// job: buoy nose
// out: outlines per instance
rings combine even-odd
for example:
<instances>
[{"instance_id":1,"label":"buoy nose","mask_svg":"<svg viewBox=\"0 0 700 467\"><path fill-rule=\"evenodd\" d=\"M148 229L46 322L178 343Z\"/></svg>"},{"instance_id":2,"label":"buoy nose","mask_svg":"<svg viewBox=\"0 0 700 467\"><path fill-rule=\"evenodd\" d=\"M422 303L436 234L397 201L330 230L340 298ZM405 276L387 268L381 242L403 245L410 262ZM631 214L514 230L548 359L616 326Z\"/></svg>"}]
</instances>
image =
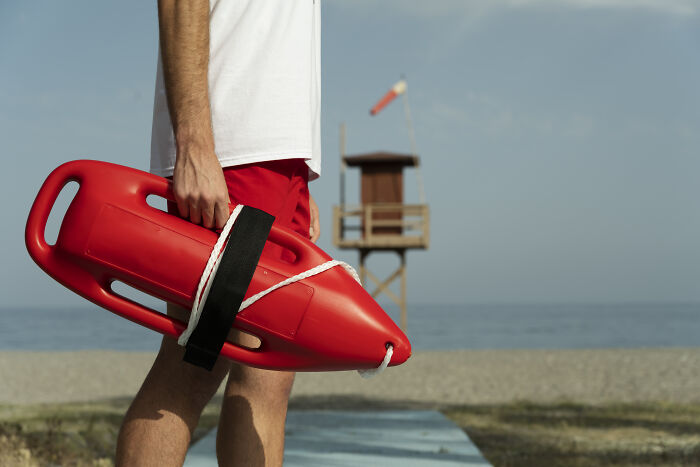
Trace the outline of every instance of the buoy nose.
<instances>
[{"instance_id":1,"label":"buoy nose","mask_svg":"<svg viewBox=\"0 0 700 467\"><path fill-rule=\"evenodd\" d=\"M410 358L412 351L410 342L403 332L399 331L394 337L392 342L387 343L393 347L393 354L389 366L396 366L406 362Z\"/></svg>"},{"instance_id":2,"label":"buoy nose","mask_svg":"<svg viewBox=\"0 0 700 467\"><path fill-rule=\"evenodd\" d=\"M308 305L301 323L295 334L295 343L302 345L317 360L313 368L336 370L360 369L365 370L376 369L385 361L387 354L387 344L392 345L393 351L388 365L395 366L405 362L411 356L411 346L407 337L393 320L356 280L344 271L337 268L324 272L323 276L314 276L305 280L306 285L313 288L312 298Z\"/></svg>"}]
</instances>

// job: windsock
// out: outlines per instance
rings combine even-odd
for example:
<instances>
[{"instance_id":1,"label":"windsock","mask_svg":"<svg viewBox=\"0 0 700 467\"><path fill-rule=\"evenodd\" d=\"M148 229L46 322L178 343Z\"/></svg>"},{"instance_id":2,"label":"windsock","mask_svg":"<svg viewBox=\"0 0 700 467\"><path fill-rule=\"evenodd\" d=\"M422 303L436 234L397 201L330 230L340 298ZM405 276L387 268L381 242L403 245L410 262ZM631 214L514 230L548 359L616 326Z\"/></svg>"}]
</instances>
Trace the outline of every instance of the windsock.
<instances>
[{"instance_id":1,"label":"windsock","mask_svg":"<svg viewBox=\"0 0 700 467\"><path fill-rule=\"evenodd\" d=\"M377 103L370 111L370 115L376 115L380 111L399 95L404 93L407 89L407 85L406 81L402 79L393 86Z\"/></svg>"}]
</instances>

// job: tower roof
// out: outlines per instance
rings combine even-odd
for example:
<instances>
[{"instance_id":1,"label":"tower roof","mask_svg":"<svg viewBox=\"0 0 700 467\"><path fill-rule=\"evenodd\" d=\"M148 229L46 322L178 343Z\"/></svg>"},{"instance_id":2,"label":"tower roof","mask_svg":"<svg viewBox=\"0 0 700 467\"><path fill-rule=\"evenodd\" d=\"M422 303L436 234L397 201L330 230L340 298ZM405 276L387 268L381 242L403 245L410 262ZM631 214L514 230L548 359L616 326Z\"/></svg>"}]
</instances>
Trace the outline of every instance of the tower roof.
<instances>
[{"instance_id":1,"label":"tower roof","mask_svg":"<svg viewBox=\"0 0 700 467\"><path fill-rule=\"evenodd\" d=\"M403 154L388 152L381 152L375 152L362 154L350 155L345 156L344 160L348 166L386 165L394 165L412 167L417 166L419 162L418 157L408 154Z\"/></svg>"}]
</instances>

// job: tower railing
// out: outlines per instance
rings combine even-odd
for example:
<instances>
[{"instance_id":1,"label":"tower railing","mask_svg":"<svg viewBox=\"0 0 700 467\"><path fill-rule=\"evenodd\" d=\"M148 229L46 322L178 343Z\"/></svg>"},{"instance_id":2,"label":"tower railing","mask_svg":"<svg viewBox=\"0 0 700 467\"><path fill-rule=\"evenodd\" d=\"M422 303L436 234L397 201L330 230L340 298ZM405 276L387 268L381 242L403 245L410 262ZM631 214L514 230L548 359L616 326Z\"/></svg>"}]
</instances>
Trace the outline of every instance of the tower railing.
<instances>
[{"instance_id":1,"label":"tower railing","mask_svg":"<svg viewBox=\"0 0 700 467\"><path fill-rule=\"evenodd\" d=\"M429 245L429 209L427 204L377 203L369 203L361 205L354 205L334 206L333 233L334 244L340 248L399 249L415 248L420 249L426 249Z\"/></svg>"}]
</instances>

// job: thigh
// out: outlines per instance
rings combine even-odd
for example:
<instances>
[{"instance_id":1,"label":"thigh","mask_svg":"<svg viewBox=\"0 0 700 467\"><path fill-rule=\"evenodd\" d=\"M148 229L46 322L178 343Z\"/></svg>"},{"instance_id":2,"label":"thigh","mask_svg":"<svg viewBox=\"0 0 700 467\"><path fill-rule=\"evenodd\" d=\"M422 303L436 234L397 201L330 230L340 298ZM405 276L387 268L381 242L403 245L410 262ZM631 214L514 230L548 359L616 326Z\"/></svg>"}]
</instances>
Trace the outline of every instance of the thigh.
<instances>
[{"instance_id":1,"label":"thigh","mask_svg":"<svg viewBox=\"0 0 700 467\"><path fill-rule=\"evenodd\" d=\"M303 159L289 159L225 168L224 173L227 183L230 198L233 203L246 205L260 209L276 217L273 225L286 227L294 230L308 239L309 224L308 207L308 169ZM288 259L283 253L282 249L268 242L263 254Z\"/></svg>"},{"instance_id":2,"label":"thigh","mask_svg":"<svg viewBox=\"0 0 700 467\"><path fill-rule=\"evenodd\" d=\"M261 369L233 362L231 366L224 393L226 397L243 396L258 403L263 403L271 408L280 404L285 407L290 396L296 372Z\"/></svg>"},{"instance_id":3,"label":"thigh","mask_svg":"<svg viewBox=\"0 0 700 467\"><path fill-rule=\"evenodd\" d=\"M161 389L164 398L176 396L185 401L187 405L198 410L204 407L215 393L232 365L226 358L219 358L211 372L199 367L188 363L183 360L185 348L179 345L174 337L164 336L156 359L147 379L156 382ZM167 315L187 323L189 310L173 305L168 303L167 308Z\"/></svg>"}]
</instances>

